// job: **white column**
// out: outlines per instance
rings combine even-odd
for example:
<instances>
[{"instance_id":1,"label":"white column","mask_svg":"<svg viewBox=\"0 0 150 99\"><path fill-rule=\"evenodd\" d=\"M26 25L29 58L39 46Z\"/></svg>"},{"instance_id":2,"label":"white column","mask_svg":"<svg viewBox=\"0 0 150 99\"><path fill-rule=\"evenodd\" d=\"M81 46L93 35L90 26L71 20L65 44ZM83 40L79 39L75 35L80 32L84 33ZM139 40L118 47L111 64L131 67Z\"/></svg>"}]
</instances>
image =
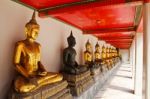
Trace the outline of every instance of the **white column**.
<instances>
[{"instance_id":1,"label":"white column","mask_svg":"<svg viewBox=\"0 0 150 99\"><path fill-rule=\"evenodd\" d=\"M134 93L137 95L142 96L142 81L143 67L143 33L136 33L135 40L136 44L135 42L135 50L136 48L135 53L135 57L136 55L135 60L135 74L134 89Z\"/></svg>"},{"instance_id":2,"label":"white column","mask_svg":"<svg viewBox=\"0 0 150 99\"><path fill-rule=\"evenodd\" d=\"M132 77L133 81L134 81L135 73L135 60L136 62L135 57L135 49L136 51L135 46L135 42L136 44L135 39L134 37L130 50L131 50L131 58L130 56L131 62L130 60L132 67ZM134 82L133 82L133 83L134 83Z\"/></svg>"},{"instance_id":3,"label":"white column","mask_svg":"<svg viewBox=\"0 0 150 99\"><path fill-rule=\"evenodd\" d=\"M144 59L143 64L145 72L144 71L145 75L145 90L144 94L145 92L145 97L146 99L150 99L150 3L146 3L144 4L144 8L143 12L144 10L143 20L144 18L143 23L144 27L143 25L144 29L143 38L143 43L144 47L143 45Z\"/></svg>"}]
</instances>

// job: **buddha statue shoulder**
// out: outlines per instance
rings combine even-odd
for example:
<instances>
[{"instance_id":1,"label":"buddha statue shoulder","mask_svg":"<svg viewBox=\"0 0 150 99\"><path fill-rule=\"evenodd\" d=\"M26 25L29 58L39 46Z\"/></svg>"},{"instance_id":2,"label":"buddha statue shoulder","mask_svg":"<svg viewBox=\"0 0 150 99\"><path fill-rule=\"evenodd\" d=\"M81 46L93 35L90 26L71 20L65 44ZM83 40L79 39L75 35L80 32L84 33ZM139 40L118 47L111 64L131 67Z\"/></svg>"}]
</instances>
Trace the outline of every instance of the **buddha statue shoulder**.
<instances>
[{"instance_id":1,"label":"buddha statue shoulder","mask_svg":"<svg viewBox=\"0 0 150 99\"><path fill-rule=\"evenodd\" d=\"M64 49L63 54L63 66L64 64L63 68L63 72L70 74L79 74L88 70L87 69L85 66L78 65L78 63L76 61L76 54L77 54L74 48L73 49L74 45L75 47L76 41L72 33L72 30L71 33L69 37L67 39L68 43L68 47Z\"/></svg>"},{"instance_id":2,"label":"buddha statue shoulder","mask_svg":"<svg viewBox=\"0 0 150 99\"><path fill-rule=\"evenodd\" d=\"M85 64L89 65L90 64L93 62L92 47L92 46L90 42L89 43L89 39L86 43L86 46L85 44L86 50L84 52L84 58Z\"/></svg>"},{"instance_id":3,"label":"buddha statue shoulder","mask_svg":"<svg viewBox=\"0 0 150 99\"><path fill-rule=\"evenodd\" d=\"M95 46L95 53L94 54L95 58L95 62L101 62L101 56L100 51L100 47L97 41L97 44Z\"/></svg>"},{"instance_id":4,"label":"buddha statue shoulder","mask_svg":"<svg viewBox=\"0 0 150 99\"><path fill-rule=\"evenodd\" d=\"M17 42L15 48L14 60L15 68L18 73L18 75L15 80L14 85L15 90L20 93L24 93L31 92L45 85L61 81L63 78L63 76L61 74L57 73L47 72L43 65L42 66L41 59L41 55L40 51L41 45L35 41L39 33L40 26L37 23L35 17L35 12L34 12L31 20L25 25L25 29L26 39Z\"/></svg>"}]
</instances>

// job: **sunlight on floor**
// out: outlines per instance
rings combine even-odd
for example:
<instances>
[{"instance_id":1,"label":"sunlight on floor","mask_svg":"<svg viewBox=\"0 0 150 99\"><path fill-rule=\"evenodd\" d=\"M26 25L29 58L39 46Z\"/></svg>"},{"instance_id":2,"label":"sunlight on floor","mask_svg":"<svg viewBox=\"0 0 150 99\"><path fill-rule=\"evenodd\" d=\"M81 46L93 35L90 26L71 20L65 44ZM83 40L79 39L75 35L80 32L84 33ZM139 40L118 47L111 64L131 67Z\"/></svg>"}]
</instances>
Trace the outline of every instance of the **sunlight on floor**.
<instances>
[{"instance_id":1,"label":"sunlight on floor","mask_svg":"<svg viewBox=\"0 0 150 99\"><path fill-rule=\"evenodd\" d=\"M122 64L119 68L116 73L112 74L112 78L106 82L106 83L100 91L96 94L95 99L140 99L142 98L133 94L133 89L134 89L132 77L132 66L129 64Z\"/></svg>"}]
</instances>

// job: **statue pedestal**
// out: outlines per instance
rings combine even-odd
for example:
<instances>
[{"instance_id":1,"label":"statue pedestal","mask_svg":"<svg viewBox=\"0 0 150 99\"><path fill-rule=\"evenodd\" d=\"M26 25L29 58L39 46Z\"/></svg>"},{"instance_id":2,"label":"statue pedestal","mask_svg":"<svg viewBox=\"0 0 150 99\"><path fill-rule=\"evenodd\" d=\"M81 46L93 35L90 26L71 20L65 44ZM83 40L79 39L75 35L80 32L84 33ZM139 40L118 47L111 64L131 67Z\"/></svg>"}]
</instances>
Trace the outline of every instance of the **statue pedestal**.
<instances>
[{"instance_id":1,"label":"statue pedestal","mask_svg":"<svg viewBox=\"0 0 150 99\"><path fill-rule=\"evenodd\" d=\"M73 75L64 73L64 76L63 76L65 80L67 80L69 85L71 94L74 96L79 96L80 95L90 87L88 86L91 86L94 82L92 77L91 74L90 70L89 70L85 72L77 75Z\"/></svg>"},{"instance_id":2,"label":"statue pedestal","mask_svg":"<svg viewBox=\"0 0 150 99\"><path fill-rule=\"evenodd\" d=\"M57 98L62 99L72 99L72 97L70 93L69 89L67 89L67 85L68 85L67 81L62 81L52 84L47 85L40 88L32 92L28 93L18 93L15 91L14 90L10 93L9 98L10 99L59 99Z\"/></svg>"},{"instance_id":3,"label":"statue pedestal","mask_svg":"<svg viewBox=\"0 0 150 99\"><path fill-rule=\"evenodd\" d=\"M84 92L79 96L75 96L72 98L77 99L94 99L94 98L96 94L103 86L107 80L111 78L112 73L116 71L118 68L120 64L120 62L118 62L111 70L106 72L106 71L101 73L94 78L95 83L91 86L90 85L89 89Z\"/></svg>"}]
</instances>

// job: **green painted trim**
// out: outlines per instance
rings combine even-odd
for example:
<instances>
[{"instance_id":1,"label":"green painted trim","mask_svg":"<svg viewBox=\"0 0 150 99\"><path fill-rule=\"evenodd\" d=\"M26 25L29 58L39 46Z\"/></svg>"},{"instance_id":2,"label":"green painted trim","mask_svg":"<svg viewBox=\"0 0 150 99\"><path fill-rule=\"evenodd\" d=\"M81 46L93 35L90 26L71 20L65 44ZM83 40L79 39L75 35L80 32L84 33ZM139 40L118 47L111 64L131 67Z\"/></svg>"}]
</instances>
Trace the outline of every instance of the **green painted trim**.
<instances>
[{"instance_id":1,"label":"green painted trim","mask_svg":"<svg viewBox=\"0 0 150 99\"><path fill-rule=\"evenodd\" d=\"M22 5L33 10L34 10L38 11L39 10L29 5L23 3L18 0L10 0L12 1Z\"/></svg>"},{"instance_id":2,"label":"green painted trim","mask_svg":"<svg viewBox=\"0 0 150 99\"><path fill-rule=\"evenodd\" d=\"M125 0L126 3L131 2L133 1L131 0Z\"/></svg>"},{"instance_id":3,"label":"green painted trim","mask_svg":"<svg viewBox=\"0 0 150 99\"><path fill-rule=\"evenodd\" d=\"M49 10L52 10L62 8L69 6L73 6L78 5L85 4L93 2L106 1L104 0L83 0L83 1L71 3L60 5L52 7L41 9L40 8L39 12L47 11L46 12Z\"/></svg>"},{"instance_id":4,"label":"green painted trim","mask_svg":"<svg viewBox=\"0 0 150 99\"><path fill-rule=\"evenodd\" d=\"M138 5L137 7L136 5L136 12L134 20L134 26L138 27L137 26L139 25L140 21L142 15L143 7L142 5Z\"/></svg>"}]
</instances>

